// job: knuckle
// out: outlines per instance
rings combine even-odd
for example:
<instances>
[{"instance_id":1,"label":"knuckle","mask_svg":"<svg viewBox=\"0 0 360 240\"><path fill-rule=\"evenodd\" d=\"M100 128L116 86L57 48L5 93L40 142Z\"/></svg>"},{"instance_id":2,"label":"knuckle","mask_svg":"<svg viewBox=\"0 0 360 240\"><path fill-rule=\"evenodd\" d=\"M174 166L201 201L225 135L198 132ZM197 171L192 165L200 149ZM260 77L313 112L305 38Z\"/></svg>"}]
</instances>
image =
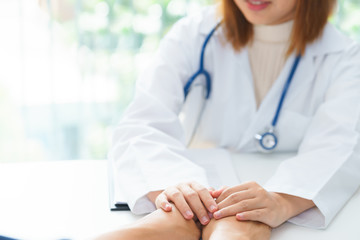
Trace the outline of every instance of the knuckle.
<instances>
[{"instance_id":1,"label":"knuckle","mask_svg":"<svg viewBox=\"0 0 360 240\"><path fill-rule=\"evenodd\" d=\"M199 185L198 184L198 183L194 181L191 181L186 184L192 187L193 186Z\"/></svg>"},{"instance_id":2,"label":"knuckle","mask_svg":"<svg viewBox=\"0 0 360 240\"><path fill-rule=\"evenodd\" d=\"M228 196L230 202L232 203L236 203L237 201L237 194L233 193L234 194L230 194L229 197Z\"/></svg>"},{"instance_id":3,"label":"knuckle","mask_svg":"<svg viewBox=\"0 0 360 240\"><path fill-rule=\"evenodd\" d=\"M201 186L197 191L201 194L204 194L208 192L208 191L205 187Z\"/></svg>"},{"instance_id":4,"label":"knuckle","mask_svg":"<svg viewBox=\"0 0 360 240\"><path fill-rule=\"evenodd\" d=\"M263 216L263 212L258 210L256 211L255 212L255 216L257 219L261 219Z\"/></svg>"},{"instance_id":5,"label":"knuckle","mask_svg":"<svg viewBox=\"0 0 360 240\"><path fill-rule=\"evenodd\" d=\"M172 198L178 198L182 195L180 191L176 190L173 191L168 195Z\"/></svg>"},{"instance_id":6,"label":"knuckle","mask_svg":"<svg viewBox=\"0 0 360 240\"><path fill-rule=\"evenodd\" d=\"M257 182L255 181L251 181L250 180L249 185L253 187L258 187L259 186Z\"/></svg>"},{"instance_id":7,"label":"knuckle","mask_svg":"<svg viewBox=\"0 0 360 240\"><path fill-rule=\"evenodd\" d=\"M256 182L254 181L248 181L247 184L252 185Z\"/></svg>"},{"instance_id":8,"label":"knuckle","mask_svg":"<svg viewBox=\"0 0 360 240\"><path fill-rule=\"evenodd\" d=\"M225 189L222 193L223 195L227 196L231 194L231 192L229 188Z\"/></svg>"},{"instance_id":9,"label":"knuckle","mask_svg":"<svg viewBox=\"0 0 360 240\"><path fill-rule=\"evenodd\" d=\"M258 186L257 185L254 189L254 191L256 194L257 195L261 195L261 196L265 194L266 192L262 187Z\"/></svg>"},{"instance_id":10,"label":"knuckle","mask_svg":"<svg viewBox=\"0 0 360 240\"><path fill-rule=\"evenodd\" d=\"M172 192L177 190L177 187L176 186L172 186L167 188L166 188L164 192L164 193L168 194Z\"/></svg>"},{"instance_id":11,"label":"knuckle","mask_svg":"<svg viewBox=\"0 0 360 240\"><path fill-rule=\"evenodd\" d=\"M161 194L159 194L155 199L155 203L158 202L163 202L164 200L164 196Z\"/></svg>"},{"instance_id":12,"label":"knuckle","mask_svg":"<svg viewBox=\"0 0 360 240\"><path fill-rule=\"evenodd\" d=\"M160 198L161 198L161 196L162 194L166 196L167 197L169 197L170 193L169 189L165 189L167 190L163 190L165 191L157 197Z\"/></svg>"},{"instance_id":13,"label":"knuckle","mask_svg":"<svg viewBox=\"0 0 360 240\"><path fill-rule=\"evenodd\" d=\"M193 199L197 197L197 193L194 191L189 191L184 194L184 195L186 199Z\"/></svg>"},{"instance_id":14,"label":"knuckle","mask_svg":"<svg viewBox=\"0 0 360 240\"><path fill-rule=\"evenodd\" d=\"M197 210L199 216L204 217L202 216L207 216L207 210L203 207L199 207Z\"/></svg>"},{"instance_id":15,"label":"knuckle","mask_svg":"<svg viewBox=\"0 0 360 240\"><path fill-rule=\"evenodd\" d=\"M249 206L248 202L244 201L243 200L240 204L240 208L243 210L248 210Z\"/></svg>"}]
</instances>

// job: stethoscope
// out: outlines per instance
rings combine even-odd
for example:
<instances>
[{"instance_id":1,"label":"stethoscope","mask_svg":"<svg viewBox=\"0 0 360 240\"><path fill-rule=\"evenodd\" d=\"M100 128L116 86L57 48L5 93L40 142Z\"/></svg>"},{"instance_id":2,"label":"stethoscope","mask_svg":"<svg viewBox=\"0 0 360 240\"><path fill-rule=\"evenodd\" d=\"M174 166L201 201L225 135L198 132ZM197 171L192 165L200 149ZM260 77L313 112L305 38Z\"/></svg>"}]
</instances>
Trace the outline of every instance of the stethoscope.
<instances>
[{"instance_id":1,"label":"stethoscope","mask_svg":"<svg viewBox=\"0 0 360 240\"><path fill-rule=\"evenodd\" d=\"M255 139L260 151L265 152L270 152L275 149L278 144L278 138L275 130L282 107L285 98L294 75L301 57L299 54L295 59L289 75L285 84L283 88L282 92L275 114L270 126L266 128L262 133L255 134ZM193 86L196 79L201 76L205 76L205 86L203 96L205 101L210 97L211 89L211 77L208 71L204 67L204 57L205 51L209 41L215 32L221 24L220 21L210 32L207 36L202 46L200 58L200 63L199 68L189 79L186 83L184 87L184 94L186 99L190 92ZM191 135L191 139L192 139L199 124L204 108L205 104L203 104L195 125L192 131Z\"/></svg>"}]
</instances>

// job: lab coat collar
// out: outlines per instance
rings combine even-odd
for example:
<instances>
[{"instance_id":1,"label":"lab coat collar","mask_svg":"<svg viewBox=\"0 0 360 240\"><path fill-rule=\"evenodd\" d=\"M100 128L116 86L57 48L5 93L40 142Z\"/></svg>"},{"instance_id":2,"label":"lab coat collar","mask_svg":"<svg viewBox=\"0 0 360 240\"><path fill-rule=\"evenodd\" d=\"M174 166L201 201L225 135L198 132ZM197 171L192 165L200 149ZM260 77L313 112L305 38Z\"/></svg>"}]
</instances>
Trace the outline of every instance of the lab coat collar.
<instances>
[{"instance_id":1,"label":"lab coat collar","mask_svg":"<svg viewBox=\"0 0 360 240\"><path fill-rule=\"evenodd\" d=\"M347 37L343 34L338 31L332 24L328 23L325 27L323 32L320 38L314 42L308 45L306 49L305 55L310 54L308 55L317 56L321 56L342 51L346 48L351 44L352 40Z\"/></svg>"},{"instance_id":2,"label":"lab coat collar","mask_svg":"<svg viewBox=\"0 0 360 240\"><path fill-rule=\"evenodd\" d=\"M319 56L323 56L330 53L334 53L339 52L347 48L352 41L347 37L343 34L338 31L331 23L327 23L320 38L315 41L307 46L306 50L305 55L310 55L314 57ZM202 16L202 20L200 24L199 29L200 34L207 36L213 28L221 21L221 19L218 13L218 9L219 5L215 5L204 8L202 14L199 14ZM214 34L215 36L223 33L223 28L220 27Z\"/></svg>"},{"instance_id":3,"label":"lab coat collar","mask_svg":"<svg viewBox=\"0 0 360 240\"><path fill-rule=\"evenodd\" d=\"M218 23L222 20L219 14L218 15L219 4L214 5L210 6L204 8L202 14L201 13L202 19L202 20L199 27L199 31L201 35L207 36ZM221 27L216 31L214 32L214 36L219 35L222 31L222 27Z\"/></svg>"}]
</instances>

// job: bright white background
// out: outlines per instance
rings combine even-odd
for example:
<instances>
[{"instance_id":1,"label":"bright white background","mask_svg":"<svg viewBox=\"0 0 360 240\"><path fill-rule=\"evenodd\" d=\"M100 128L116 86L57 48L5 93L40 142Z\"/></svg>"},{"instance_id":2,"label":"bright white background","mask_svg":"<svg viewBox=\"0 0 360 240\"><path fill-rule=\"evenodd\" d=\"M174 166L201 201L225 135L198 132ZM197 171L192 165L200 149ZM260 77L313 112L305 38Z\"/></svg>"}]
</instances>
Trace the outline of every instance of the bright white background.
<instances>
[{"instance_id":1,"label":"bright white background","mask_svg":"<svg viewBox=\"0 0 360 240\"><path fill-rule=\"evenodd\" d=\"M0 162L17 161L32 161L74 159L105 159L110 143L111 128L118 122L124 109L130 101L133 94L133 87L137 74L146 64L158 45L160 39L168 30L172 24L182 16L196 11L203 5L210 4L212 0L54 0L0 0L0 7ZM340 0L337 14L332 20L339 28L355 39L360 40L360 7L359 0Z\"/></svg>"}]
</instances>

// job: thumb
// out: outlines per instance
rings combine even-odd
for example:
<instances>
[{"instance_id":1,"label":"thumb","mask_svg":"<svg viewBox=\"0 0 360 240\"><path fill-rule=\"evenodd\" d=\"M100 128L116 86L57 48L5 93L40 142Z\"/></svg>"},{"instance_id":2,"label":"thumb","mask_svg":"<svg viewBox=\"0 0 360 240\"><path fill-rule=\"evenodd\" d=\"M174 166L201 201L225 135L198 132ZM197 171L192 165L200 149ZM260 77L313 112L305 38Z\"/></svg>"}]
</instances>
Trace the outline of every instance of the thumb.
<instances>
[{"instance_id":1,"label":"thumb","mask_svg":"<svg viewBox=\"0 0 360 240\"><path fill-rule=\"evenodd\" d=\"M155 204L157 209L161 208L162 209L166 212L170 212L172 209L172 207L167 198L165 194L161 193L162 194L159 194L155 201Z\"/></svg>"}]
</instances>

